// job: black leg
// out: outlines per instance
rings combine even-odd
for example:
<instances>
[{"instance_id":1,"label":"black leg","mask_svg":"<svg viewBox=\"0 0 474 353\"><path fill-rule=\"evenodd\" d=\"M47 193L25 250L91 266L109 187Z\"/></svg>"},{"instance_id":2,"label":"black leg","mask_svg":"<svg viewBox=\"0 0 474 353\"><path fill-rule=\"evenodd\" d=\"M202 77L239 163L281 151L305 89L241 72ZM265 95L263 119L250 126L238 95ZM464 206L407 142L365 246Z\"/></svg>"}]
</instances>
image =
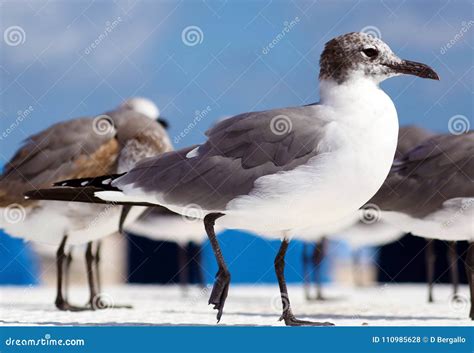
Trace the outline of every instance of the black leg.
<instances>
[{"instance_id":1,"label":"black leg","mask_svg":"<svg viewBox=\"0 0 474 353\"><path fill-rule=\"evenodd\" d=\"M311 300L310 287L310 274L308 269L310 260L311 260L309 256L307 254L307 250L308 246L306 242L303 245L302 258L303 266L304 286L304 291L306 300Z\"/></svg>"},{"instance_id":2,"label":"black leg","mask_svg":"<svg viewBox=\"0 0 474 353\"><path fill-rule=\"evenodd\" d=\"M87 245L86 253L85 253L87 277L89 289L89 304L91 309L94 310L100 308L102 305L98 296L98 293L96 288L96 284L94 280L94 276L93 265L95 258L92 247L94 243L90 242Z\"/></svg>"},{"instance_id":3,"label":"black leg","mask_svg":"<svg viewBox=\"0 0 474 353\"><path fill-rule=\"evenodd\" d=\"M435 262L436 258L435 249L435 245L434 240L429 239L428 241L427 239L427 244L425 252L426 268L427 279L428 285L428 302L432 303L433 301L433 284L435 268Z\"/></svg>"},{"instance_id":4,"label":"black leg","mask_svg":"<svg viewBox=\"0 0 474 353\"><path fill-rule=\"evenodd\" d=\"M453 287L453 300L458 300L460 299L458 295L459 276L457 258L457 252L456 245L457 247L457 242L453 241L449 241L451 242L448 242L448 265L450 270L450 274L451 280Z\"/></svg>"},{"instance_id":5,"label":"black leg","mask_svg":"<svg viewBox=\"0 0 474 353\"><path fill-rule=\"evenodd\" d=\"M320 241L315 244L313 255L314 277L316 288L317 293L316 300L324 300L322 293L322 262L326 256L327 250L327 238L323 237Z\"/></svg>"},{"instance_id":6,"label":"black leg","mask_svg":"<svg viewBox=\"0 0 474 353\"><path fill-rule=\"evenodd\" d=\"M96 252L93 251L93 242L88 242L85 256L86 260L86 266L89 289L89 310L104 309L116 309L125 308L129 309L133 306L123 304L119 305L114 303L111 299L104 295L99 288L102 288L101 278L99 274L100 270L99 268L100 260L101 243L97 242Z\"/></svg>"},{"instance_id":7,"label":"black leg","mask_svg":"<svg viewBox=\"0 0 474 353\"><path fill-rule=\"evenodd\" d=\"M68 310L68 305L67 301L63 298L63 271L64 269L63 264L66 257L64 249L67 241L67 236L64 236L56 254L57 279L57 293L55 303L56 307L60 310Z\"/></svg>"},{"instance_id":8,"label":"black leg","mask_svg":"<svg viewBox=\"0 0 474 353\"><path fill-rule=\"evenodd\" d=\"M474 242L470 242L468 246L468 250L467 251L465 264L466 268L466 272L468 280L470 291L470 298L471 304L469 316L471 320L474 320Z\"/></svg>"},{"instance_id":9,"label":"black leg","mask_svg":"<svg viewBox=\"0 0 474 353\"><path fill-rule=\"evenodd\" d=\"M119 222L119 227L118 229L119 233L123 235L123 226L126 219L132 207L131 205L123 205L122 208L120 217Z\"/></svg>"},{"instance_id":10,"label":"black leg","mask_svg":"<svg viewBox=\"0 0 474 353\"><path fill-rule=\"evenodd\" d=\"M223 309L228 293L231 277L224 259L214 231L215 220L225 215L221 213L213 213L205 216L204 221L204 226L212 247L218 266L218 270L208 304L214 304L214 309L218 309L217 320L219 322L223 313Z\"/></svg>"},{"instance_id":11,"label":"black leg","mask_svg":"<svg viewBox=\"0 0 474 353\"><path fill-rule=\"evenodd\" d=\"M69 302L69 297L70 277L70 268L72 261L72 248L68 253L65 259L64 274L64 298L66 302Z\"/></svg>"},{"instance_id":12,"label":"black leg","mask_svg":"<svg viewBox=\"0 0 474 353\"><path fill-rule=\"evenodd\" d=\"M63 295L63 290L67 282L63 284L64 275L64 271L70 271L65 264L65 259L67 263L67 257L65 253L65 248L67 240L67 236L64 236L62 241L58 249L56 254L57 276L57 294L55 302L56 307L60 310L76 311L89 310L85 307L79 307L69 304Z\"/></svg>"},{"instance_id":13,"label":"black leg","mask_svg":"<svg viewBox=\"0 0 474 353\"><path fill-rule=\"evenodd\" d=\"M283 309L282 315L279 320L284 320L287 326L332 326L333 324L326 322L321 323L299 320L295 317L291 310L290 302L284 274L285 262L285 257L286 253L289 243L288 239L283 239L279 250L275 258L274 263L275 270L279 285Z\"/></svg>"},{"instance_id":14,"label":"black leg","mask_svg":"<svg viewBox=\"0 0 474 353\"><path fill-rule=\"evenodd\" d=\"M101 248L101 242L99 239L96 243L96 250L94 262L95 268L97 286L98 292L101 293L102 289L102 284L100 268L101 254L100 256Z\"/></svg>"}]
</instances>

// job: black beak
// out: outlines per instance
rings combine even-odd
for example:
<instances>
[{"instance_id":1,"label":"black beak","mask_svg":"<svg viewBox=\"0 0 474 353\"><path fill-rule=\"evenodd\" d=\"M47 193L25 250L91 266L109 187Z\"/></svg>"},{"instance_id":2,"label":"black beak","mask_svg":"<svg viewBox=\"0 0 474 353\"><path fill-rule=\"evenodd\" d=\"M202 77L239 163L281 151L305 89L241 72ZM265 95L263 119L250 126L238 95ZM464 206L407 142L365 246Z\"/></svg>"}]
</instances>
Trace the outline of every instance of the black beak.
<instances>
[{"instance_id":1,"label":"black beak","mask_svg":"<svg viewBox=\"0 0 474 353\"><path fill-rule=\"evenodd\" d=\"M169 128L169 124L167 120L163 118L159 117L157 120L157 122L161 124L164 129L167 130Z\"/></svg>"},{"instance_id":2,"label":"black beak","mask_svg":"<svg viewBox=\"0 0 474 353\"><path fill-rule=\"evenodd\" d=\"M407 60L403 60L399 63L391 63L386 65L398 73L405 74L414 75L423 78L439 80L438 74L429 66L422 63Z\"/></svg>"}]
</instances>

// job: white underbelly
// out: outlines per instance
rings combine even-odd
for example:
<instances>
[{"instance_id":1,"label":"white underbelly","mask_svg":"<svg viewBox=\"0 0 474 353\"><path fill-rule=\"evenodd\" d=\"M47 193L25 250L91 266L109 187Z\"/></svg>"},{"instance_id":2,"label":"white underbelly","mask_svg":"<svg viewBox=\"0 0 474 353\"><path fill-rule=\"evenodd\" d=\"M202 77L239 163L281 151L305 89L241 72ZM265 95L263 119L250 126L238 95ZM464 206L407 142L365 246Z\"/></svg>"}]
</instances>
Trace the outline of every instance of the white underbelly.
<instances>
[{"instance_id":1,"label":"white underbelly","mask_svg":"<svg viewBox=\"0 0 474 353\"><path fill-rule=\"evenodd\" d=\"M71 245L84 244L88 242L97 240L112 234L118 230L119 219L121 210L121 206L89 204L71 202L49 201L42 201L33 208L23 208L23 212L22 220L17 222L10 222L2 220L2 227L5 231L9 235L27 240L56 246L60 244L64 236L68 236L67 243ZM134 207L127 219L127 223L131 222L139 216L145 208L143 207Z\"/></svg>"}]
</instances>

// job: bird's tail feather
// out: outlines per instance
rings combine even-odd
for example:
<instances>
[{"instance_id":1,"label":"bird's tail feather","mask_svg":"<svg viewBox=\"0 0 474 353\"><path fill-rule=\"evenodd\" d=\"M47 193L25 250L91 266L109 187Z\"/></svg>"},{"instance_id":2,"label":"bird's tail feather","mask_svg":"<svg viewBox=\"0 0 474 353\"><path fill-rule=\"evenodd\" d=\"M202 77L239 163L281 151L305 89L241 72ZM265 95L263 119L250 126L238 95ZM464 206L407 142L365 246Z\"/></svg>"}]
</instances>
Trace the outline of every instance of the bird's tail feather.
<instances>
[{"instance_id":1,"label":"bird's tail feather","mask_svg":"<svg viewBox=\"0 0 474 353\"><path fill-rule=\"evenodd\" d=\"M123 175L124 174L115 174L98 177L65 180L55 183L53 187L44 189L32 190L25 193L25 198L33 200L41 200L64 201L103 204L108 204L138 206L153 206L153 204L142 202L112 201L106 201L94 195L98 192L105 191L121 191L112 185L112 181Z\"/></svg>"},{"instance_id":2,"label":"bird's tail feather","mask_svg":"<svg viewBox=\"0 0 474 353\"><path fill-rule=\"evenodd\" d=\"M79 188L84 187L95 187L103 191L119 191L119 189L112 186L112 181L124 175L125 173L120 174L113 174L100 176L96 177L82 178L65 180L57 182L53 184L54 186L69 187L75 187Z\"/></svg>"}]
</instances>

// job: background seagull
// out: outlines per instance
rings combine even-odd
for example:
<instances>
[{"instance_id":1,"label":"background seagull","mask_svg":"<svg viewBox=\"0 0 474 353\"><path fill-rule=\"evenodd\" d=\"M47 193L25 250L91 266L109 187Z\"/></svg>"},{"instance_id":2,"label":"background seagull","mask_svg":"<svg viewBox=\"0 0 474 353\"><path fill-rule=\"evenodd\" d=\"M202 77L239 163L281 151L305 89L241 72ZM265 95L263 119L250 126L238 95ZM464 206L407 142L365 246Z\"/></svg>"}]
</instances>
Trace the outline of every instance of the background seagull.
<instances>
[{"instance_id":1,"label":"background seagull","mask_svg":"<svg viewBox=\"0 0 474 353\"><path fill-rule=\"evenodd\" d=\"M92 242L117 231L118 227L121 207L112 205L100 205L27 200L22 196L27 190L43 188L66 178L81 178L113 173L123 173L134 166L140 159L173 150L166 132L156 120L159 113L153 102L143 98L134 98L127 101L115 110L96 117L85 117L59 123L27 139L24 145L9 162L0 178L0 201L1 213L0 226L13 236L57 246L57 296L54 304L61 310L78 310L65 300L63 292L63 268L66 245L88 244L86 252L87 271L90 290L89 304L91 309L101 305L93 273L93 261L98 268L98 254L93 253ZM8 213L14 208L19 208L25 213L21 222L9 222ZM133 212L136 218L144 208L137 208Z\"/></svg>"},{"instance_id":2,"label":"background seagull","mask_svg":"<svg viewBox=\"0 0 474 353\"><path fill-rule=\"evenodd\" d=\"M271 233L284 239L275 260L275 269L279 283L283 307L282 319L289 325L329 325L295 319L291 309L284 274L284 260L292 230L332 223L356 211L380 188L390 169L397 144L398 124L397 114L392 101L379 87L379 83L387 78L403 74L411 74L425 78L438 79L437 74L428 66L398 58L383 41L363 33L350 33L336 38L327 43L321 57L320 86L321 104L247 113L224 120L208 131L206 142L141 162L135 168L105 185L98 179L75 192L87 193L104 200L125 203L145 202L162 205L177 213L189 215L194 211L189 205L197 205L202 211L205 227L216 257L219 268L209 302L219 311L216 318L220 319L229 288L230 276L214 231L215 222L224 227ZM66 193L64 186L55 192L59 195ZM54 191L49 191L49 197L54 198ZM74 181L69 185L78 186Z\"/></svg>"},{"instance_id":3,"label":"background seagull","mask_svg":"<svg viewBox=\"0 0 474 353\"><path fill-rule=\"evenodd\" d=\"M446 134L433 137L423 142L396 160L388 177L381 189L369 202L378 206L382 212L382 218L391 223L414 235L432 239L438 239L450 241L458 241L467 240L470 244L466 257L466 266L471 294L471 305L470 318L474 319L473 303L474 293L473 269L474 265L474 181L474 132L471 131L461 135L454 135Z\"/></svg>"}]
</instances>

